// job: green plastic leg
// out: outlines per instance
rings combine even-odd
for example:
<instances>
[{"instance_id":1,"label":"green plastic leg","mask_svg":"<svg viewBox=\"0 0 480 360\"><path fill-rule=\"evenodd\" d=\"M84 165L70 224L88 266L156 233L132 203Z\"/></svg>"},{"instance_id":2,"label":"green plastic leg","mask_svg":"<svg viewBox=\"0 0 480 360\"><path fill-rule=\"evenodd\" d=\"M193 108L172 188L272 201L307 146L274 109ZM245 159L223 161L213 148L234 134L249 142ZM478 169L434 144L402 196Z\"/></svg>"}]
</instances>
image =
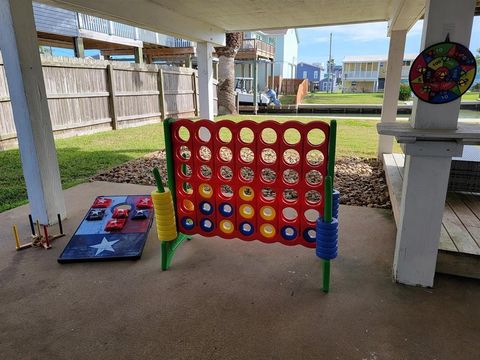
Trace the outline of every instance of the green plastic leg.
<instances>
[{"instance_id":1,"label":"green plastic leg","mask_svg":"<svg viewBox=\"0 0 480 360\"><path fill-rule=\"evenodd\" d=\"M176 239L172 241L162 241L161 246L162 257L161 255L162 262L161 266L163 271L167 270L170 266L175 252L179 245L185 240L189 240L192 238L187 235L182 233L178 233L178 235Z\"/></svg>"},{"instance_id":2,"label":"green plastic leg","mask_svg":"<svg viewBox=\"0 0 480 360\"><path fill-rule=\"evenodd\" d=\"M326 294L327 293L329 292L330 282L330 260L323 260L323 290Z\"/></svg>"},{"instance_id":3,"label":"green plastic leg","mask_svg":"<svg viewBox=\"0 0 480 360\"><path fill-rule=\"evenodd\" d=\"M162 265L161 263L162 271L166 271L168 268L167 262L168 254L168 250L169 246L168 244L169 242L162 241L161 246L161 257Z\"/></svg>"}]
</instances>

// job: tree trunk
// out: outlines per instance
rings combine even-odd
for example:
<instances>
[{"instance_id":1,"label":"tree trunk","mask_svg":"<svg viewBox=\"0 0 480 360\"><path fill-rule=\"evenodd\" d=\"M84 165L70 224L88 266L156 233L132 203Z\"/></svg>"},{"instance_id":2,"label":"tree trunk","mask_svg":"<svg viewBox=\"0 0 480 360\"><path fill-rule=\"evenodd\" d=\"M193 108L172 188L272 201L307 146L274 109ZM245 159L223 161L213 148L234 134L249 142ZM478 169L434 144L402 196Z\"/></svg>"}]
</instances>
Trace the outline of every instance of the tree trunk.
<instances>
[{"instance_id":1,"label":"tree trunk","mask_svg":"<svg viewBox=\"0 0 480 360\"><path fill-rule=\"evenodd\" d=\"M232 114L237 114L235 95L235 69L234 60L242 42L242 33L238 32L234 33L226 33L226 47L217 47L216 52L219 58L218 71L218 91L217 95L218 99L218 111L219 115Z\"/></svg>"},{"instance_id":2,"label":"tree trunk","mask_svg":"<svg viewBox=\"0 0 480 360\"><path fill-rule=\"evenodd\" d=\"M234 56L223 56L219 56L218 75L218 111L219 115L232 114L237 114L236 104L235 89L234 90L235 82L235 75Z\"/></svg>"}]
</instances>

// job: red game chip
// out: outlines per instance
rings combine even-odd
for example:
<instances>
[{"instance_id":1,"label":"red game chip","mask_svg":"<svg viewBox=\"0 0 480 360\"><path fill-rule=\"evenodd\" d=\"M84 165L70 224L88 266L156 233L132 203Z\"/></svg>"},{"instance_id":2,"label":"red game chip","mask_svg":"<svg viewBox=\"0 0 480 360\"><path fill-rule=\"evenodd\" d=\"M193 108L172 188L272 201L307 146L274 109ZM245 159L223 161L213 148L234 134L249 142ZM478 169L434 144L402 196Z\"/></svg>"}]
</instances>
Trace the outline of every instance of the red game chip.
<instances>
[{"instance_id":1,"label":"red game chip","mask_svg":"<svg viewBox=\"0 0 480 360\"><path fill-rule=\"evenodd\" d=\"M126 222L126 219L113 219L109 221L108 222L105 227L105 231L118 231L122 230Z\"/></svg>"},{"instance_id":2,"label":"red game chip","mask_svg":"<svg viewBox=\"0 0 480 360\"><path fill-rule=\"evenodd\" d=\"M116 208L115 208L113 212L112 218L119 219L123 219L128 218L129 214L129 210L128 209Z\"/></svg>"},{"instance_id":3,"label":"red game chip","mask_svg":"<svg viewBox=\"0 0 480 360\"><path fill-rule=\"evenodd\" d=\"M137 201L136 206L137 209L149 209L153 207L152 199L150 197L146 197Z\"/></svg>"},{"instance_id":4,"label":"red game chip","mask_svg":"<svg viewBox=\"0 0 480 360\"><path fill-rule=\"evenodd\" d=\"M112 199L108 198L97 197L91 207L94 208L107 208L111 205L112 201Z\"/></svg>"}]
</instances>

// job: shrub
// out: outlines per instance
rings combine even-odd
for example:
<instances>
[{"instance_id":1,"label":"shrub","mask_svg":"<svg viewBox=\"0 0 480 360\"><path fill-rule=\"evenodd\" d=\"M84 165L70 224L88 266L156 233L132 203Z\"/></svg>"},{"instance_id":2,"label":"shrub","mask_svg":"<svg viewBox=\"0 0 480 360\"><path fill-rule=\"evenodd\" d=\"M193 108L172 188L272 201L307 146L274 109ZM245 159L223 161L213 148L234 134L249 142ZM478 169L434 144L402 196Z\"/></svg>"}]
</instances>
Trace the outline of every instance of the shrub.
<instances>
[{"instance_id":1,"label":"shrub","mask_svg":"<svg viewBox=\"0 0 480 360\"><path fill-rule=\"evenodd\" d=\"M406 84L400 84L399 99L399 100L404 101L410 100L412 92L410 86Z\"/></svg>"}]
</instances>

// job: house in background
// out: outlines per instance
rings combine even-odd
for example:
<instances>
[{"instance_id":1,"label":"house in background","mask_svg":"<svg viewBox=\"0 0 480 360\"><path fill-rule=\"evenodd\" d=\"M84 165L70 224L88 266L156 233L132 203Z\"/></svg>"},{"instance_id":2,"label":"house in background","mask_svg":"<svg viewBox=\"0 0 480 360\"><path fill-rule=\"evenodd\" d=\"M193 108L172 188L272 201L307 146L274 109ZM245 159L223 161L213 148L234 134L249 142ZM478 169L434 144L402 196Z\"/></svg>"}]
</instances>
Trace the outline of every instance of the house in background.
<instances>
[{"instance_id":1,"label":"house in background","mask_svg":"<svg viewBox=\"0 0 480 360\"><path fill-rule=\"evenodd\" d=\"M85 50L96 50L107 59L115 55L129 56L138 63L146 62L151 63L155 58L165 59L180 58L180 62L187 62L195 52L194 43L189 41L124 24L40 3L33 2L33 8L38 40L39 44L43 46L69 50L72 56L85 57Z\"/></svg>"},{"instance_id":2,"label":"house in background","mask_svg":"<svg viewBox=\"0 0 480 360\"><path fill-rule=\"evenodd\" d=\"M343 74L342 78L343 92L381 92L384 90L387 64L387 56L346 56L343 61ZM416 55L409 54L404 56L404 58L401 75L401 82L408 82L408 76L411 65L416 56Z\"/></svg>"},{"instance_id":3,"label":"house in background","mask_svg":"<svg viewBox=\"0 0 480 360\"><path fill-rule=\"evenodd\" d=\"M279 30L264 30L263 33L274 38L275 48L275 55L274 76L280 76L283 78L296 78L296 68L298 60L298 44L300 42L297 29L281 29Z\"/></svg>"},{"instance_id":4,"label":"house in background","mask_svg":"<svg viewBox=\"0 0 480 360\"><path fill-rule=\"evenodd\" d=\"M342 84L342 65L334 65L332 71L331 69L331 73L325 72L324 75L323 79L320 80L319 86L319 90L322 91L331 91L333 92L338 91Z\"/></svg>"},{"instance_id":5,"label":"house in background","mask_svg":"<svg viewBox=\"0 0 480 360\"><path fill-rule=\"evenodd\" d=\"M297 64L299 39L297 30L293 29L282 29L278 30L268 30L244 32L242 45L235 59L235 77L254 78L254 65L257 69L257 90L261 92L267 87L272 87L271 80L273 76L279 76L282 78L295 78Z\"/></svg>"},{"instance_id":6,"label":"house in background","mask_svg":"<svg viewBox=\"0 0 480 360\"><path fill-rule=\"evenodd\" d=\"M249 78L252 79L245 90L248 92L252 91L255 65L257 69L257 90L263 90L267 85L268 77L273 72L273 68L275 56L275 38L267 35L259 31L254 32L244 32L241 46L235 58L235 77Z\"/></svg>"},{"instance_id":7,"label":"house in background","mask_svg":"<svg viewBox=\"0 0 480 360\"><path fill-rule=\"evenodd\" d=\"M323 67L305 63L301 62L297 64L296 77L298 79L309 79L309 91L321 90L320 86L320 82L323 77Z\"/></svg>"}]
</instances>

